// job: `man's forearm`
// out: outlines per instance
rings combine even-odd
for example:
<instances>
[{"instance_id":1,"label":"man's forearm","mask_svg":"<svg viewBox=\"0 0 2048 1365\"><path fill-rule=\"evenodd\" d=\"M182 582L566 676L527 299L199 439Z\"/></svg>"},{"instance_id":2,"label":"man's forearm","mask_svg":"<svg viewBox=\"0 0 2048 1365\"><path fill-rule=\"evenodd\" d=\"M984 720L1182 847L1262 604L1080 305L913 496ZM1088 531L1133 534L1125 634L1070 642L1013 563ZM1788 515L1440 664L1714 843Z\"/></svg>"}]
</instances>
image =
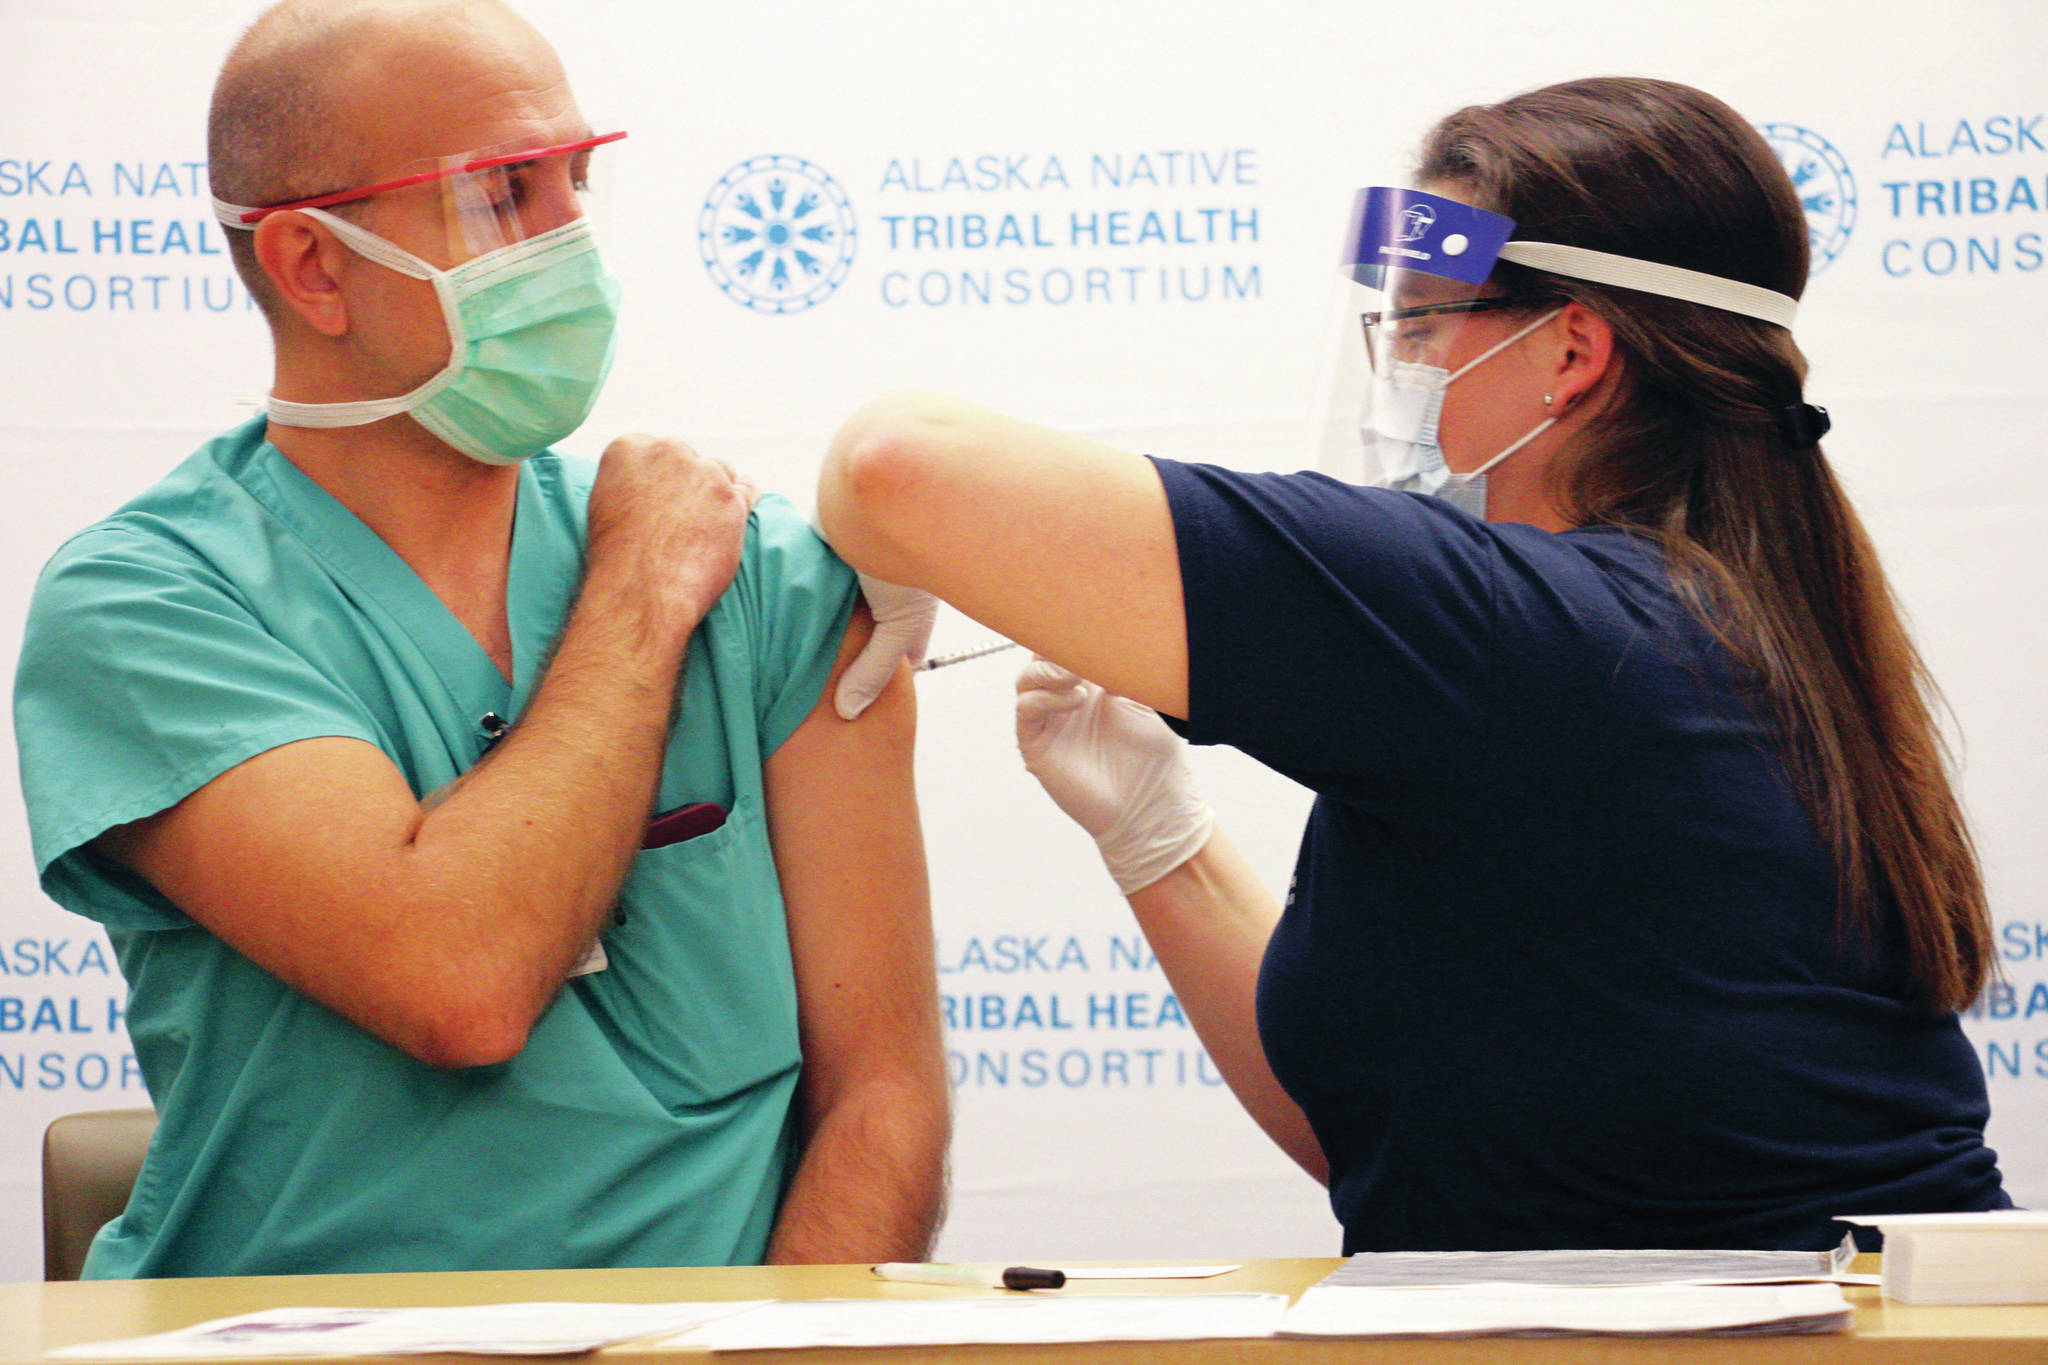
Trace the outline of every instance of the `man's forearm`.
<instances>
[{"instance_id":1,"label":"man's forearm","mask_svg":"<svg viewBox=\"0 0 2048 1365\"><path fill-rule=\"evenodd\" d=\"M657 789L687 639L647 629L627 596L594 579L577 603L540 686L522 718L488 756L422 815L405 857L422 880L440 891L445 920L438 932L465 947L462 956L502 997L511 1014L531 1022L601 926L632 863Z\"/></svg>"},{"instance_id":2,"label":"man's forearm","mask_svg":"<svg viewBox=\"0 0 2048 1365\"><path fill-rule=\"evenodd\" d=\"M946 1194L946 1151L951 1127L943 1072L930 1079L877 1082L855 1090L833 1107L812 1132L778 1218L766 1257L770 1263L863 1263L925 1259L943 1217Z\"/></svg>"},{"instance_id":3,"label":"man's forearm","mask_svg":"<svg viewBox=\"0 0 2048 1365\"><path fill-rule=\"evenodd\" d=\"M514 730L487 759L433 799L418 800L389 756L362 740L336 737L301 740L256 755L154 817L106 832L94 851L129 866L202 925L280 979L423 1062L446 1067L486 1065L514 1056L605 913L638 844L662 754L682 645L636 639L604 592L586 592L544 682Z\"/></svg>"}]
</instances>

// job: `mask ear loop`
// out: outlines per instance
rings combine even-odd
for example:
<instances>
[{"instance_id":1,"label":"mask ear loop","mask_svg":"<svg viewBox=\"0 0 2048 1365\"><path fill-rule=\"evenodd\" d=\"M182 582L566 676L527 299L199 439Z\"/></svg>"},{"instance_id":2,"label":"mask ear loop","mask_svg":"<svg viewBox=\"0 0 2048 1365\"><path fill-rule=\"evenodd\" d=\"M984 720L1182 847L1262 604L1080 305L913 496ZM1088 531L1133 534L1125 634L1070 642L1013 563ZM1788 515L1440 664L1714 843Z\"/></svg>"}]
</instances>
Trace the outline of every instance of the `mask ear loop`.
<instances>
[{"instance_id":1,"label":"mask ear loop","mask_svg":"<svg viewBox=\"0 0 2048 1365\"><path fill-rule=\"evenodd\" d=\"M1564 309L1560 307L1520 329L1450 374L1444 382L1446 386L1479 365L1560 315Z\"/></svg>"},{"instance_id":2,"label":"mask ear loop","mask_svg":"<svg viewBox=\"0 0 2048 1365\"><path fill-rule=\"evenodd\" d=\"M450 291L448 273L437 269L417 256L355 224L317 207L299 210L327 225L345 245L362 257L408 277L433 284L450 340L449 360L441 371L413 390L392 398L340 403L301 404L272 397L268 403L269 414L283 425L326 428L359 425L410 412L454 382L464 370L466 357L466 332Z\"/></svg>"},{"instance_id":3,"label":"mask ear loop","mask_svg":"<svg viewBox=\"0 0 2048 1365\"><path fill-rule=\"evenodd\" d=\"M1552 415L1476 469L1464 474L1453 473L1451 477L1466 482L1480 477L1550 429L1559 419L1559 415ZM1463 366L1445 381L1446 386L1478 365L1558 317L1564 311L1561 307L1524 327ZM1546 408L1553 402L1551 395L1545 395Z\"/></svg>"},{"instance_id":4,"label":"mask ear loop","mask_svg":"<svg viewBox=\"0 0 2048 1365\"><path fill-rule=\"evenodd\" d=\"M270 418L285 426L324 429L363 425L411 411L454 382L464 368L467 333L451 293L449 275L402 248L326 210L311 207L291 211L303 213L325 224L351 251L395 272L433 284L450 337L449 363L436 375L408 393L391 398L308 404L269 396L265 406ZM255 226L240 219L247 209L214 198L215 218L230 228L254 232Z\"/></svg>"},{"instance_id":5,"label":"mask ear loop","mask_svg":"<svg viewBox=\"0 0 2048 1365\"><path fill-rule=\"evenodd\" d=\"M1468 480L1480 477L1556 425L1558 417L1552 415L1469 474L1452 476Z\"/></svg>"},{"instance_id":6,"label":"mask ear loop","mask_svg":"<svg viewBox=\"0 0 2048 1365\"><path fill-rule=\"evenodd\" d=\"M303 213L323 223L356 254L406 276L425 281L432 281L444 273L401 247L323 209L310 208L294 211Z\"/></svg>"}]
</instances>

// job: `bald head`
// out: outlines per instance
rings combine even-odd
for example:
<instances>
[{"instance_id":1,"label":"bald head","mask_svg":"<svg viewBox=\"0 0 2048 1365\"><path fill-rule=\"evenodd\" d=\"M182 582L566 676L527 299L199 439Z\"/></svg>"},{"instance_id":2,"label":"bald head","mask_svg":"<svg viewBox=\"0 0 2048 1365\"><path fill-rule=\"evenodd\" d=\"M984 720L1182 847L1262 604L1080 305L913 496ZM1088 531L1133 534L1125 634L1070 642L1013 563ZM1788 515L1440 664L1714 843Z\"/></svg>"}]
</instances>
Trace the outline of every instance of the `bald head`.
<instances>
[{"instance_id":1,"label":"bald head","mask_svg":"<svg viewBox=\"0 0 2048 1365\"><path fill-rule=\"evenodd\" d=\"M208 130L209 177L213 195L229 203L258 206L305 198L373 181L398 157L448 155L481 145L466 139L467 100L506 87L544 92L563 83L560 66L548 44L530 25L495 0L284 0L258 18L227 57L213 91ZM268 313L275 299L244 231L227 232L237 270Z\"/></svg>"}]
</instances>

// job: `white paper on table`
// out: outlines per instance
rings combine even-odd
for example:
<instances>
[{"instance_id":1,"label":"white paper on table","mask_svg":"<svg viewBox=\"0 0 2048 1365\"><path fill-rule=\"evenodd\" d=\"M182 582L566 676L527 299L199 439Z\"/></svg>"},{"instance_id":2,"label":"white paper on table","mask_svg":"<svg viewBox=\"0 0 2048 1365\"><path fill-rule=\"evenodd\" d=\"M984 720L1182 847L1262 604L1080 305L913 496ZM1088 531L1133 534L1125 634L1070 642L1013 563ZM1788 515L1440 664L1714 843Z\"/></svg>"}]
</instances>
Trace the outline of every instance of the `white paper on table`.
<instances>
[{"instance_id":1,"label":"white paper on table","mask_svg":"<svg viewBox=\"0 0 2048 1365\"><path fill-rule=\"evenodd\" d=\"M111 1342L74 1345L50 1352L51 1357L157 1361L257 1359L280 1356L457 1353L507 1355L576 1353L642 1337L685 1331L767 1301L691 1303L518 1303L413 1308L279 1308L210 1321L172 1332Z\"/></svg>"},{"instance_id":2,"label":"white paper on table","mask_svg":"<svg viewBox=\"0 0 2048 1365\"><path fill-rule=\"evenodd\" d=\"M1825 1332L1846 1329L1850 1308L1839 1287L1831 1283L1725 1286L1698 1285L1574 1287L1497 1283L1430 1288L1365 1288L1320 1285L1305 1292L1278 1329L1282 1336L1478 1335L1507 1333L1724 1334Z\"/></svg>"},{"instance_id":3,"label":"white paper on table","mask_svg":"<svg viewBox=\"0 0 2048 1365\"><path fill-rule=\"evenodd\" d=\"M1857 1253L1852 1234L1830 1251L1674 1249L1546 1249L1511 1251L1375 1252L1353 1254L1317 1286L1411 1288L1493 1283L1570 1287L1671 1285L1684 1284L1719 1285L1817 1282L1876 1284L1876 1276L1852 1274L1848 1269Z\"/></svg>"},{"instance_id":4,"label":"white paper on table","mask_svg":"<svg viewBox=\"0 0 2048 1365\"><path fill-rule=\"evenodd\" d=\"M1287 1309L1288 1297L1279 1294L1095 1295L1062 1296L1056 1293L1010 1293L997 1297L884 1300L830 1300L772 1303L710 1324L665 1343L722 1350L791 1349L831 1346L929 1346L1270 1337Z\"/></svg>"},{"instance_id":5,"label":"white paper on table","mask_svg":"<svg viewBox=\"0 0 2048 1365\"><path fill-rule=\"evenodd\" d=\"M1208 1278L1242 1269L1241 1264L1218 1264L1213 1265L1157 1266L1138 1267L1128 1266L1106 1266L1071 1268L1061 1267L1068 1280Z\"/></svg>"}]
</instances>

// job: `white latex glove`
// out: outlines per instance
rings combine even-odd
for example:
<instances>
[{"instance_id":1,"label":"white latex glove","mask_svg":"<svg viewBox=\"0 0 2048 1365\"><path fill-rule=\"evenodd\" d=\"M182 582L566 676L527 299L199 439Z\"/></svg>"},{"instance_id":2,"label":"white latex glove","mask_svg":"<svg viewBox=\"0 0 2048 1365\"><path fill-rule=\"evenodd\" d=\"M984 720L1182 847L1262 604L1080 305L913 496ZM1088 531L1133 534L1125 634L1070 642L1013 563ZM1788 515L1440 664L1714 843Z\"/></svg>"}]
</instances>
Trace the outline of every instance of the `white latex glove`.
<instances>
[{"instance_id":1,"label":"white latex glove","mask_svg":"<svg viewBox=\"0 0 2048 1365\"><path fill-rule=\"evenodd\" d=\"M876 625L868 642L842 674L834 698L836 712L843 720L856 720L890 682L899 663L907 661L914 667L924 661L937 616L938 600L928 591L887 582L857 571L858 582ZM814 512L810 524L820 539L831 545L820 516Z\"/></svg>"},{"instance_id":2,"label":"white latex glove","mask_svg":"<svg viewBox=\"0 0 2048 1365\"><path fill-rule=\"evenodd\" d=\"M914 667L924 660L933 631L938 605L937 598L924 590L885 582L863 573L858 575L860 587L876 623L871 637L858 656L844 669L835 696L835 708L842 719L853 720L860 715L893 677L899 663L907 661Z\"/></svg>"},{"instance_id":3,"label":"white latex glove","mask_svg":"<svg viewBox=\"0 0 2048 1365\"><path fill-rule=\"evenodd\" d=\"M1125 896L1153 883L1199 852L1213 831L1214 814L1196 791L1185 758L1185 745L1150 708L1111 693L1046 659L1034 659L1018 676L1017 737L1025 764L1060 808L1094 838L1111 875Z\"/></svg>"}]
</instances>

